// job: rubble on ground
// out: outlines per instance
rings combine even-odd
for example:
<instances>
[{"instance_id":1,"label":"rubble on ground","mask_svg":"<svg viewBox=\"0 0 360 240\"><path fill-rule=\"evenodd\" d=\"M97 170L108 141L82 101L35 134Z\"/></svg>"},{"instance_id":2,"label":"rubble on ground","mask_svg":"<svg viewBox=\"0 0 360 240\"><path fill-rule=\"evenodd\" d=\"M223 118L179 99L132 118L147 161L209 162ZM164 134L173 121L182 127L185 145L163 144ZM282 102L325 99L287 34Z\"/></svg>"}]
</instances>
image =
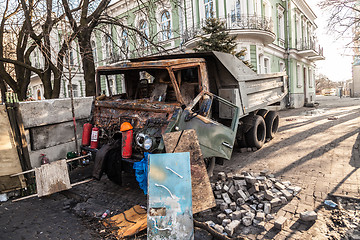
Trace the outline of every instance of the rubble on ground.
<instances>
[{"instance_id":1,"label":"rubble on ground","mask_svg":"<svg viewBox=\"0 0 360 240\"><path fill-rule=\"evenodd\" d=\"M220 210L216 218L216 222L208 220L207 224L222 234L232 237L240 226L254 226L260 228L264 227L265 222L274 219L273 215L280 207L287 204L295 196L301 191L301 187L294 186L288 181L280 181L270 174L265 170L259 174L255 174L248 172L244 172L237 174L219 172L217 180L212 186L218 210ZM287 220L284 216L275 220L274 227L281 230L286 224ZM314 212L304 214L304 218L309 219L315 219Z\"/></svg>"}]
</instances>

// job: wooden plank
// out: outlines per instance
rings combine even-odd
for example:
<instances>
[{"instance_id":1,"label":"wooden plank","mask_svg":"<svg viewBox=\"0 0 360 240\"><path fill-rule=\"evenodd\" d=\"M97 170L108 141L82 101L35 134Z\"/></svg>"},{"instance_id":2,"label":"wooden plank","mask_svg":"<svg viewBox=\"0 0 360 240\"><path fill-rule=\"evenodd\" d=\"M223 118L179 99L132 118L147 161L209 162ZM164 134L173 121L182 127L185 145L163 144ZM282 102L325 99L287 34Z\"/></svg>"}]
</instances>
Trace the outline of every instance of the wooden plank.
<instances>
[{"instance_id":1,"label":"wooden plank","mask_svg":"<svg viewBox=\"0 0 360 240\"><path fill-rule=\"evenodd\" d=\"M37 193L39 197L49 195L61 191L66 190L71 188L71 187L66 160L59 160L61 161L56 161L49 164L42 165L40 168L35 168L35 172L37 188Z\"/></svg>"},{"instance_id":2,"label":"wooden plank","mask_svg":"<svg viewBox=\"0 0 360 240\"><path fill-rule=\"evenodd\" d=\"M149 154L149 160L148 189L147 239L194 239L193 228L192 199L191 181L190 158L189 152L181 153Z\"/></svg>"},{"instance_id":3,"label":"wooden plank","mask_svg":"<svg viewBox=\"0 0 360 240\"><path fill-rule=\"evenodd\" d=\"M114 216L107 220L103 222L104 225L111 228L113 233L120 239L127 237L130 237L138 233L147 228L147 211L140 206L137 205L124 212Z\"/></svg>"},{"instance_id":4,"label":"wooden plank","mask_svg":"<svg viewBox=\"0 0 360 240\"><path fill-rule=\"evenodd\" d=\"M179 131L177 132L167 133L163 135L164 142L165 144L166 152L170 153L175 152L190 152L191 167L192 187L193 213L197 213L216 206L215 199L212 190L209 178L207 173L206 168L203 157L195 130L191 129L189 130Z\"/></svg>"}]
</instances>

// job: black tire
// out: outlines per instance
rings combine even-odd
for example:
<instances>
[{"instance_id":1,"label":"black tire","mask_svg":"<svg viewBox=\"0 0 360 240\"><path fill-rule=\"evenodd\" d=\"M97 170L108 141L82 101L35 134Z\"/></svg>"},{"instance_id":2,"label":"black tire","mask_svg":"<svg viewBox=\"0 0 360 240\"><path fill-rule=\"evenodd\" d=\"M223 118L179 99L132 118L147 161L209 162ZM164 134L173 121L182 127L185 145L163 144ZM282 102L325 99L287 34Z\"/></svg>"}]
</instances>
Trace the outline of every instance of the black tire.
<instances>
[{"instance_id":1,"label":"black tire","mask_svg":"<svg viewBox=\"0 0 360 240\"><path fill-rule=\"evenodd\" d=\"M122 154L121 152L121 148L117 148L109 151L106 158L105 172L109 179L113 182L119 185L123 184L122 183L122 162L121 158Z\"/></svg>"},{"instance_id":2,"label":"black tire","mask_svg":"<svg viewBox=\"0 0 360 240\"><path fill-rule=\"evenodd\" d=\"M253 118L253 127L245 134L246 140L249 146L251 147L255 147L259 149L264 145L266 138L266 126L264 118L260 116L256 115Z\"/></svg>"},{"instance_id":3,"label":"black tire","mask_svg":"<svg viewBox=\"0 0 360 240\"><path fill-rule=\"evenodd\" d=\"M266 116L265 118L266 128L266 138L269 139L273 139L278 130L279 124L279 118L278 113L274 111L270 111Z\"/></svg>"}]
</instances>

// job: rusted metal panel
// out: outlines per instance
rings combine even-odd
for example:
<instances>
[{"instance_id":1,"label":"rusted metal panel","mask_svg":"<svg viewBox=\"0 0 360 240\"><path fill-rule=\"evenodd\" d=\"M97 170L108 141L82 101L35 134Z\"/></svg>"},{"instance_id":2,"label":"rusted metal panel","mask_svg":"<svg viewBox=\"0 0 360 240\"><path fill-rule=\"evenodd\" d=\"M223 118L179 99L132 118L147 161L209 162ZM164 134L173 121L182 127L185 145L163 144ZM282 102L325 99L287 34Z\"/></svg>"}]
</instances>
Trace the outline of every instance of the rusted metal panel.
<instances>
[{"instance_id":1,"label":"rusted metal panel","mask_svg":"<svg viewBox=\"0 0 360 240\"><path fill-rule=\"evenodd\" d=\"M193 213L197 213L216 206L214 197L201 150L195 130L191 129L192 130L187 130L169 133L164 134L163 136L165 147L167 153L180 152L189 152L190 154L192 189Z\"/></svg>"},{"instance_id":2,"label":"rusted metal panel","mask_svg":"<svg viewBox=\"0 0 360 240\"><path fill-rule=\"evenodd\" d=\"M190 162L190 153L153 154L149 155L148 193L148 239L194 239L193 230L192 201L191 179Z\"/></svg>"}]
</instances>

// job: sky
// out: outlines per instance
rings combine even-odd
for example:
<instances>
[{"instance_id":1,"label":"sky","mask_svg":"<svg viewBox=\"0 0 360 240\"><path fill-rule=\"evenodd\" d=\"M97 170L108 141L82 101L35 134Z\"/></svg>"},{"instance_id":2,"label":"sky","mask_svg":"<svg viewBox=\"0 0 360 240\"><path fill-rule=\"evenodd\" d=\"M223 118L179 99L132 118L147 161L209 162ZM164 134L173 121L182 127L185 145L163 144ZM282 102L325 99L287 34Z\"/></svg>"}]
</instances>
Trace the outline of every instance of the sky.
<instances>
[{"instance_id":1,"label":"sky","mask_svg":"<svg viewBox=\"0 0 360 240\"><path fill-rule=\"evenodd\" d=\"M343 81L348 80L352 78L352 63L353 59L348 50L345 50L345 45L351 40L342 38L343 39L336 39L334 35L327 32L327 20L329 15L317 6L317 3L321 2L321 0L307 0L307 2L316 14L317 18L315 21L318 27L316 34L317 35L319 44L323 47L324 51L325 60L319 61L316 62L318 74L323 74L327 76L330 80L335 81Z\"/></svg>"}]
</instances>

